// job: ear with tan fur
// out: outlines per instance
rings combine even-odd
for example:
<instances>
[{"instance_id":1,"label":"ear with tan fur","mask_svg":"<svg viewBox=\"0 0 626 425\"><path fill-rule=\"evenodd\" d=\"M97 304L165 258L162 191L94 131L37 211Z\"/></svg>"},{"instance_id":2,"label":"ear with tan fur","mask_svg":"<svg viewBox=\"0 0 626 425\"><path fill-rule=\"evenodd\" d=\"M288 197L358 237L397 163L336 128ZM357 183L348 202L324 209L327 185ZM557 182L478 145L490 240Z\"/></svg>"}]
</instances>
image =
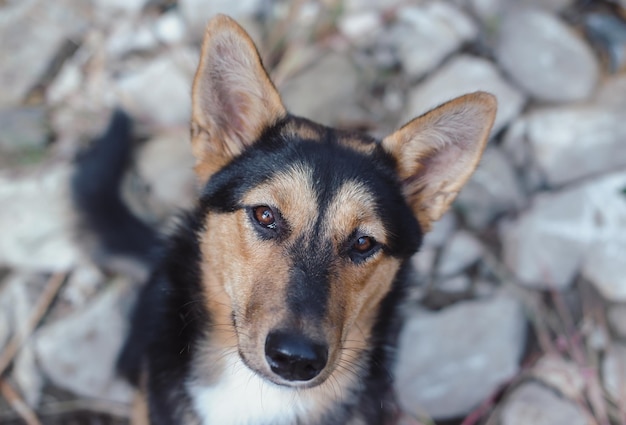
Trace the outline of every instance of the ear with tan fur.
<instances>
[{"instance_id":1,"label":"ear with tan fur","mask_svg":"<svg viewBox=\"0 0 626 425\"><path fill-rule=\"evenodd\" d=\"M449 207L462 187L467 181L476 167L485 147L495 118L497 103L493 95L483 92L476 92L452 100L413 120L394 133L383 140L382 145L396 160L398 173L401 179L405 197L413 209L423 230L429 230L433 222L439 219Z\"/></svg>"},{"instance_id":2,"label":"ear with tan fur","mask_svg":"<svg viewBox=\"0 0 626 425\"><path fill-rule=\"evenodd\" d=\"M208 23L202 47L200 61L193 83L192 96L192 148L196 161L195 170L200 182L206 182L211 175L256 141L265 129L287 114L278 93L268 76L253 42L244 30L232 19L224 15L217 15Z\"/></svg>"}]
</instances>

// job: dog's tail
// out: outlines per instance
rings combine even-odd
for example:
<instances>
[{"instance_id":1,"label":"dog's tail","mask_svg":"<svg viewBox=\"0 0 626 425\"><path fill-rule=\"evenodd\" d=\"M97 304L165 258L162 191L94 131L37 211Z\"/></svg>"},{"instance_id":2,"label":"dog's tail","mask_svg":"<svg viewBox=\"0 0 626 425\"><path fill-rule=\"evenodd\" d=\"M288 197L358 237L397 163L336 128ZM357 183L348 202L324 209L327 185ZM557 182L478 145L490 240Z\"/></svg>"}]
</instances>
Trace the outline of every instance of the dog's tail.
<instances>
[{"instance_id":1,"label":"dog's tail","mask_svg":"<svg viewBox=\"0 0 626 425\"><path fill-rule=\"evenodd\" d=\"M107 130L86 149L77 156L75 172L72 181L72 196L83 228L93 241L93 255L96 262L105 268L129 272L127 265L131 265L132 272L138 271L144 275L152 266L155 248L158 244L158 236L155 230L136 217L122 199L121 190L121 183L132 156L132 121L122 110L116 110L113 114Z\"/></svg>"}]
</instances>

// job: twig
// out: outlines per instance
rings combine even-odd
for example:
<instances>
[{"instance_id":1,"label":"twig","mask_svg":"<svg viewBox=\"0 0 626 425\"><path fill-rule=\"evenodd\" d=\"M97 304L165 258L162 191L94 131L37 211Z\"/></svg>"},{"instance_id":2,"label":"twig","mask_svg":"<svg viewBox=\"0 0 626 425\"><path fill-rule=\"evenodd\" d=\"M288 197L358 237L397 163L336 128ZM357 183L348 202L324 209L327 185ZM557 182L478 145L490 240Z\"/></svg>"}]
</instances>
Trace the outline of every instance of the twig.
<instances>
[{"instance_id":1,"label":"twig","mask_svg":"<svg viewBox=\"0 0 626 425\"><path fill-rule=\"evenodd\" d=\"M4 379L0 378L0 393L7 401L13 409L27 425L42 425L36 415L9 382Z\"/></svg>"},{"instance_id":2,"label":"twig","mask_svg":"<svg viewBox=\"0 0 626 425\"><path fill-rule=\"evenodd\" d=\"M67 272L53 274L48 281L30 317L24 332L16 333L11 339L0 356L0 377L4 373L6 369L11 363L23 345L47 311L51 303L60 289L65 280Z\"/></svg>"},{"instance_id":3,"label":"twig","mask_svg":"<svg viewBox=\"0 0 626 425\"><path fill-rule=\"evenodd\" d=\"M45 417L65 415L80 412L87 412L95 414L103 414L122 419L127 419L131 417L132 408L128 404L106 400L94 399L73 399L75 400L54 401L43 404L37 409L37 413L41 418ZM0 412L0 423L4 420L11 420L18 419L19 416L11 412L4 413Z\"/></svg>"}]
</instances>

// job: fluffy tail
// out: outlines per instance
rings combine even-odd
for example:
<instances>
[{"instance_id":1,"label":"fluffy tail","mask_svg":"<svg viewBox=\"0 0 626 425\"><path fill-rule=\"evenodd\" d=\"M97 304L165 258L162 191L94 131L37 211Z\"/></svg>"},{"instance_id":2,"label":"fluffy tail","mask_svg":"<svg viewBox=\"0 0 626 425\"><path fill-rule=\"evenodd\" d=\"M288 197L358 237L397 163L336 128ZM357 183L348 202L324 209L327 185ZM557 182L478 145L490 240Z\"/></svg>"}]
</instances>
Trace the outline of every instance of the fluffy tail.
<instances>
[{"instance_id":1,"label":"fluffy tail","mask_svg":"<svg viewBox=\"0 0 626 425\"><path fill-rule=\"evenodd\" d=\"M132 124L130 119L123 111L115 110L108 128L101 137L93 141L90 147L77 156L76 169L72 182L73 200L83 224L89 234L95 236L95 246L94 255L97 262L107 268L119 269L122 264L138 263L146 272L151 266L154 249L158 242L158 237L156 231L136 217L122 199L120 188L123 177L132 156L132 143L131 138Z\"/></svg>"}]
</instances>

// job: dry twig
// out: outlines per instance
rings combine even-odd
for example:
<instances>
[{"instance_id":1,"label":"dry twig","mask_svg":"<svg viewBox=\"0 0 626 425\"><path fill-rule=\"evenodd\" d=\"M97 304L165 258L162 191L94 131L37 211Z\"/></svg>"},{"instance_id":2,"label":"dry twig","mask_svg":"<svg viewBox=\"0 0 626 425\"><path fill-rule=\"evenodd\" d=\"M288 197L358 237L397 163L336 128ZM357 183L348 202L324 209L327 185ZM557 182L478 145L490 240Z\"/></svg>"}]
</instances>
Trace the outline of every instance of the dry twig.
<instances>
[{"instance_id":1,"label":"dry twig","mask_svg":"<svg viewBox=\"0 0 626 425\"><path fill-rule=\"evenodd\" d=\"M33 411L23 399L20 395L7 380L0 378L0 393L24 422L28 425L41 425L41 423Z\"/></svg>"}]
</instances>

